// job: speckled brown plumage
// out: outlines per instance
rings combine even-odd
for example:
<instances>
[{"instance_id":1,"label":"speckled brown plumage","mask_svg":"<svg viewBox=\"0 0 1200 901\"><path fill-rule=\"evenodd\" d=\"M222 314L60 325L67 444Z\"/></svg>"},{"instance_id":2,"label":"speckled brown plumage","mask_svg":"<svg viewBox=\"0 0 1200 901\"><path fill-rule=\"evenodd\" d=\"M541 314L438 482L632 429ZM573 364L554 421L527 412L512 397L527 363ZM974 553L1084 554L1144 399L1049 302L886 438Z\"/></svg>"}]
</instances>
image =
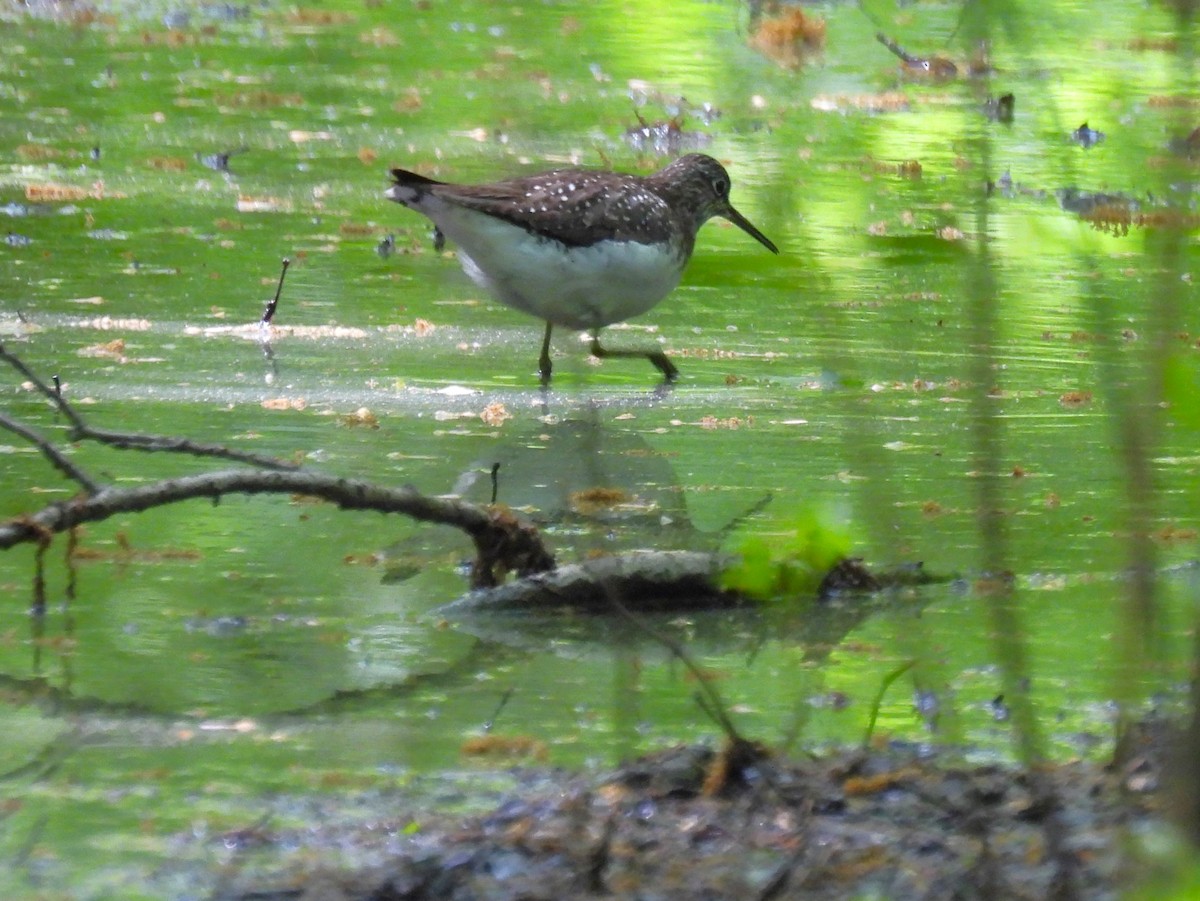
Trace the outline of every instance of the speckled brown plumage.
<instances>
[{"instance_id":1,"label":"speckled brown plumage","mask_svg":"<svg viewBox=\"0 0 1200 901\"><path fill-rule=\"evenodd\" d=\"M776 254L776 246L730 205L730 178L719 162L702 154L689 154L648 177L584 169L563 169L481 185L460 185L441 182L401 169L390 170L394 183L385 196L429 217L439 234L456 243L463 270L502 303L543 319L548 325L539 366L545 382L550 377L549 338L552 325L591 330L635 316L653 307L674 288L694 248L697 231L712 216L726 217ZM660 350L635 354L647 357L671 380L677 372ZM593 352L602 356L634 355L605 351L594 337Z\"/></svg>"}]
</instances>

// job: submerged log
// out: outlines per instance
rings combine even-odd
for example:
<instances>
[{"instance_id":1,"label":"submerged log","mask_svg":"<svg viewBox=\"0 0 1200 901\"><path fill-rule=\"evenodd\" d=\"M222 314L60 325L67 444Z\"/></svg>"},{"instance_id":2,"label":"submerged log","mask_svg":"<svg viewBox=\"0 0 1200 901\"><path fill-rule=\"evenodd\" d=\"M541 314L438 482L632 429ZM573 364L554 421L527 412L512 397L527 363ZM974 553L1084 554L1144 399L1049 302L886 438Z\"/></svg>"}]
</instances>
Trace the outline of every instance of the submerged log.
<instances>
[{"instance_id":1,"label":"submerged log","mask_svg":"<svg viewBox=\"0 0 1200 901\"><path fill-rule=\"evenodd\" d=\"M451 616L458 613L490 611L510 611L570 607L581 612L612 612L612 599L628 605L637 613L684 609L737 607L751 603L739 595L719 587L719 573L729 558L719 554L689 551L647 551L593 559L577 564L560 565L556 569L521 578L495 588L474 591L438 609L439 614Z\"/></svg>"}]
</instances>

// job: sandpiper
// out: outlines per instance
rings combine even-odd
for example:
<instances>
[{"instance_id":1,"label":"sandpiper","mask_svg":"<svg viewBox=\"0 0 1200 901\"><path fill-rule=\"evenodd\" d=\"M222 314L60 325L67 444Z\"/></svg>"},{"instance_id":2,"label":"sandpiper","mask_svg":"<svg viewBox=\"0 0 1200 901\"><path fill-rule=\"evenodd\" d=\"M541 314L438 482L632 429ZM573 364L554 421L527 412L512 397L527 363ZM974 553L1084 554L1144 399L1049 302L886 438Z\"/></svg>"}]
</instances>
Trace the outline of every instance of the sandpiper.
<instances>
[{"instance_id":1,"label":"sandpiper","mask_svg":"<svg viewBox=\"0 0 1200 901\"><path fill-rule=\"evenodd\" d=\"M601 327L647 312L675 288L692 253L698 229L712 216L725 217L776 254L779 248L729 203L730 179L722 164L707 155L690 153L648 177L573 168L479 185L447 184L401 169L390 170L395 183L384 196L427 216L435 225L435 246L450 238L458 247L458 257L466 275L504 304L537 317L547 323L538 366L543 385L551 376L550 339L554 325L592 332L591 352L598 357L645 357L671 382L679 373L662 351L606 350L597 337Z\"/></svg>"}]
</instances>

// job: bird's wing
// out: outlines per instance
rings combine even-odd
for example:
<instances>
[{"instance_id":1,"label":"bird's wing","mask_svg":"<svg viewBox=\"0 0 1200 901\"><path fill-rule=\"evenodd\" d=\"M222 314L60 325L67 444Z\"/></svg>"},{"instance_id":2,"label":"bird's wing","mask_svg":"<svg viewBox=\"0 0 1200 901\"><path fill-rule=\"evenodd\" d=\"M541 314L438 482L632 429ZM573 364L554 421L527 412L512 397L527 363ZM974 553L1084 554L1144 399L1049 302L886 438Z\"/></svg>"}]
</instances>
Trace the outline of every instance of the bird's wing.
<instances>
[{"instance_id":1,"label":"bird's wing","mask_svg":"<svg viewBox=\"0 0 1200 901\"><path fill-rule=\"evenodd\" d=\"M444 201L494 216L519 226L534 234L571 246L586 246L601 240L621 237L635 230L643 243L669 239L670 232L665 201L640 185L610 173L575 170L558 171L485 185L431 185L429 190Z\"/></svg>"}]
</instances>

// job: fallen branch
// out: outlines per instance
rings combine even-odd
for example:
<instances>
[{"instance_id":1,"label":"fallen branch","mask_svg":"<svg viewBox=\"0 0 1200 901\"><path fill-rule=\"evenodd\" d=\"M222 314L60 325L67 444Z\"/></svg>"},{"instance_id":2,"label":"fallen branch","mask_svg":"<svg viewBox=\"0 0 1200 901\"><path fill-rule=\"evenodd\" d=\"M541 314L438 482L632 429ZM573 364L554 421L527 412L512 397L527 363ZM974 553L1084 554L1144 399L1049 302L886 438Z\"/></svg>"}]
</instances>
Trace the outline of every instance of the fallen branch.
<instances>
[{"instance_id":1,"label":"fallen branch","mask_svg":"<svg viewBox=\"0 0 1200 901\"><path fill-rule=\"evenodd\" d=\"M82 488L82 493L69 500L48 505L37 512L0 523L0 550L36 541L43 552L51 537L80 525L187 500L206 498L216 501L228 494L278 493L316 497L345 509L404 514L418 520L453 526L467 533L475 543L476 556L471 575L471 588L489 588L500 584L511 570L523 577L555 567L555 562L535 527L523 523L502 507L482 507L459 500L428 497L410 486L395 488L298 469L296 464L279 459L173 436L110 431L91 427L63 396L56 376L53 388L0 343L0 357L22 375L70 421L70 440L92 439L117 448L184 453L226 459L255 465L258 470L224 470L165 480L133 488L118 488L102 485L70 461L60 448L31 428L0 411L0 426L34 444L54 467Z\"/></svg>"},{"instance_id":2,"label":"fallen branch","mask_svg":"<svg viewBox=\"0 0 1200 901\"><path fill-rule=\"evenodd\" d=\"M735 559L724 553L673 551L641 551L596 558L543 571L485 592L473 591L437 609L439 613L451 617L461 614L531 610L550 610L566 607L581 613L612 613L612 596L637 598L635 613L756 606L756 602L736 591L720 587L720 573ZM858 557L841 560L828 571L815 597L818 601L877 594L890 589L949 581L949 577L928 573L917 563L871 573Z\"/></svg>"},{"instance_id":3,"label":"fallen branch","mask_svg":"<svg viewBox=\"0 0 1200 901\"><path fill-rule=\"evenodd\" d=\"M440 608L438 612L449 616L471 612L540 609L568 607L581 612L608 613L612 611L611 594L638 599L637 610L642 613L666 610L740 606L746 602L740 595L725 591L718 586L718 573L726 558L718 554L686 551L657 551L596 558L577 564L569 564L482 592L473 592Z\"/></svg>"},{"instance_id":4,"label":"fallen branch","mask_svg":"<svg viewBox=\"0 0 1200 901\"><path fill-rule=\"evenodd\" d=\"M0 550L23 543L44 541L47 533L60 533L85 523L101 521L116 515L136 512L183 501L204 498L217 500L226 495L272 493L316 497L336 504L339 508L403 514L419 520L453 526L467 532L475 542L478 555L472 577L472 587L491 587L510 569L524 576L553 567L554 561L533 527L523 525L507 512L484 508L460 500L430 497L409 486L395 488L313 472L299 471L225 470L165 480L131 488L103 488L99 492L48 505L40 511L0 523Z\"/></svg>"}]
</instances>

